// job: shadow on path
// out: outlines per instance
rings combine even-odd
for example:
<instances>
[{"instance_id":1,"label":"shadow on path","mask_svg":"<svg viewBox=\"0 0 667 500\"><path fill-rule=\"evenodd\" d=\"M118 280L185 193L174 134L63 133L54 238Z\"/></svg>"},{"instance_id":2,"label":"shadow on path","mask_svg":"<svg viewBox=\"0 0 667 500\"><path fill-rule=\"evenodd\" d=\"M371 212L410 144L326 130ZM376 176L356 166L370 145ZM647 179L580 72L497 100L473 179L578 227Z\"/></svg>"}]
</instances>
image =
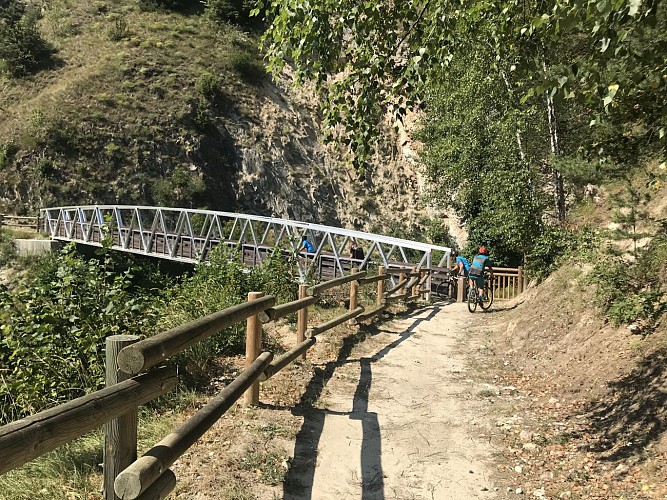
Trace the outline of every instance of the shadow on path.
<instances>
[{"instance_id":1,"label":"shadow on path","mask_svg":"<svg viewBox=\"0 0 667 500\"><path fill-rule=\"evenodd\" d=\"M382 445L381 432L377 414L368 410L369 395L372 382L372 363L381 359L389 352L409 338L420 324L434 317L442 306L436 305L414 311L408 311L407 315L429 311L428 316L416 318L414 322L392 342L372 356L359 359L348 359L354 347L368 337L385 332L376 325L365 325L355 334L345 338L336 360L328 363L322 368L317 368L299 404L293 410L293 414L304 416L304 422L296 438L294 457L284 482L283 495L284 500L309 500L313 498L313 487L319 443L323 431L326 415L347 416L362 423L361 465L362 476L361 481L361 500L384 500L384 478L381 459ZM354 396L352 412L338 412L326 409L316 408L312 405L319 400L323 390L338 367L357 361L360 365L360 377ZM406 314L396 314L389 321L403 317Z\"/></svg>"}]
</instances>

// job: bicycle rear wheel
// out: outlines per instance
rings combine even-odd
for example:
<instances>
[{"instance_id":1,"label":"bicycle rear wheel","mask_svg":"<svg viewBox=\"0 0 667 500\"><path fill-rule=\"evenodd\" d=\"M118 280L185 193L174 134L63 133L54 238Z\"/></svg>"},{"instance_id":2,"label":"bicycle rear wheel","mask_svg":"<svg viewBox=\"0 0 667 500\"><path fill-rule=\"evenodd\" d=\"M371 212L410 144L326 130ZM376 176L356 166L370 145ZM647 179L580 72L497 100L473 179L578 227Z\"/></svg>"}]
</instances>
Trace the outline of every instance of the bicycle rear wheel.
<instances>
[{"instance_id":1,"label":"bicycle rear wheel","mask_svg":"<svg viewBox=\"0 0 667 500\"><path fill-rule=\"evenodd\" d=\"M489 284L485 285L483 298L481 306L484 311L488 310L491 306L493 302L494 295L493 286L489 286Z\"/></svg>"},{"instance_id":2,"label":"bicycle rear wheel","mask_svg":"<svg viewBox=\"0 0 667 500\"><path fill-rule=\"evenodd\" d=\"M468 293L467 302L468 310L472 313L476 311L477 305L477 290L476 286L470 286L469 289Z\"/></svg>"}]
</instances>

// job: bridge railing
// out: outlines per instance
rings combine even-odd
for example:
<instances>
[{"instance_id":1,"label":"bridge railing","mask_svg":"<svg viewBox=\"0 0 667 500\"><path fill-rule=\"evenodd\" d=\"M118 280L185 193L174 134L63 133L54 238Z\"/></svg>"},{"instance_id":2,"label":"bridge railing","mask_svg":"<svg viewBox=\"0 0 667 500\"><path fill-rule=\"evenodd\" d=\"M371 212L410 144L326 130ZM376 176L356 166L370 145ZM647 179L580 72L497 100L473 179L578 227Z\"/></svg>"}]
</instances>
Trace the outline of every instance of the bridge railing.
<instances>
[{"instance_id":1,"label":"bridge railing","mask_svg":"<svg viewBox=\"0 0 667 500\"><path fill-rule=\"evenodd\" d=\"M359 324L380 314L396 301L412 302L429 294L426 284L430 274L428 270L416 268L386 269L380 267L376 276L368 276L366 271L354 270L351 274L312 286L300 285L298 301L275 305L275 297L256 292L249 293L248 301L142 340L134 336L116 336L107 338L107 384L106 388L24 419L0 427L0 474L20 466L35 458L100 426L105 425L104 468L104 496L106 500L164 498L176 487L176 477L169 468L184 453L244 394L245 404L259 403L260 382L273 376L299 356L305 358L307 350L315 344L319 335L343 323ZM141 457L136 459L137 406L173 389L178 381L174 370L167 367L152 368L170 357L234 324L246 320L246 368L239 376L180 427L174 430ZM271 352L262 352L262 325L297 312L296 346L275 359ZM308 309L317 302L323 291L350 283L349 311L337 317L319 325L308 326ZM372 308L359 304L359 287L375 283L377 289L376 298ZM393 275L398 275L398 284L386 290L384 282Z\"/></svg>"},{"instance_id":2,"label":"bridge railing","mask_svg":"<svg viewBox=\"0 0 667 500\"><path fill-rule=\"evenodd\" d=\"M371 261L387 268L397 266L428 268L449 262L451 248L371 233L318 224L262 216L205 210L158 207L111 205L95 205L46 208L40 211L44 230L51 238L66 241L75 241L89 245L100 245L104 230L109 231L113 240L113 248L124 251L189 262L202 261L214 247L221 243L230 246L242 246L245 260L250 259L259 262L278 251L299 254L301 238L306 235L316 250L311 253L302 253L297 262L299 277L303 282L313 272L320 277L333 277L345 274L353 264L363 270ZM353 241L364 250L364 258L359 261L349 258L349 245ZM251 247L254 253L245 254Z\"/></svg>"}]
</instances>

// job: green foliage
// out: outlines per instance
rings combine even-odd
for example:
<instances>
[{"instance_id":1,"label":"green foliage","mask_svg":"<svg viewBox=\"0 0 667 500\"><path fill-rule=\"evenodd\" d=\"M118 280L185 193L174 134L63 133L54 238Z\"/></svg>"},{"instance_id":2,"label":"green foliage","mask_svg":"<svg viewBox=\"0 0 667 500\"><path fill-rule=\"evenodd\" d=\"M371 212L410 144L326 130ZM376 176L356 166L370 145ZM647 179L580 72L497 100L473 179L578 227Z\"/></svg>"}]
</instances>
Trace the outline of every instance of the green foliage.
<instances>
[{"instance_id":1,"label":"green foliage","mask_svg":"<svg viewBox=\"0 0 667 500\"><path fill-rule=\"evenodd\" d=\"M334 0L260 0L253 14L263 12L270 25L263 38L271 72L277 76L287 63L294 67L297 83L313 79L324 92L322 110L325 124L349 146L359 165L369 158L386 111L399 119L423 100L428 83L437 82L443 70L447 71L453 61L481 49L491 52L486 65L491 73L503 68L523 84L516 98L525 103L536 97L553 96L557 104L578 99L586 106L589 119L596 118L596 125L621 118L639 124L640 134L617 134L616 137L639 136L653 143L665 132L667 113L663 105L667 88L665 53L667 46L665 2L626 0L589 0L574 3L566 0L531 3L485 0L464 4L442 0L390 2L381 0L358 2ZM603 146L613 146L612 136L602 134Z\"/></svg>"},{"instance_id":2,"label":"green foliage","mask_svg":"<svg viewBox=\"0 0 667 500\"><path fill-rule=\"evenodd\" d=\"M198 78L195 84L195 89L198 94L207 100L212 102L219 93L220 81L218 77L207 72L203 72Z\"/></svg>"},{"instance_id":3,"label":"green foliage","mask_svg":"<svg viewBox=\"0 0 667 500\"><path fill-rule=\"evenodd\" d=\"M640 239L649 235L639 230L639 224L645 224L650 221L647 205L650 200L650 194L646 191L636 188L632 183L629 178L626 178L624 191L620 194L610 197L615 210L613 216L613 221L619 225L612 234L616 240L630 239L633 244L632 256L638 257L638 251L637 244Z\"/></svg>"},{"instance_id":4,"label":"green foliage","mask_svg":"<svg viewBox=\"0 0 667 500\"><path fill-rule=\"evenodd\" d=\"M213 21L220 24L225 23L234 23L243 25L258 26L259 24L256 19L250 17L250 12L254 5L254 0L205 0L205 11L207 16Z\"/></svg>"},{"instance_id":5,"label":"green foliage","mask_svg":"<svg viewBox=\"0 0 667 500\"><path fill-rule=\"evenodd\" d=\"M111 18L111 24L108 30L107 35L110 40L116 42L120 41L128 37L129 33L128 24L126 16L122 15L116 15Z\"/></svg>"},{"instance_id":6,"label":"green foliage","mask_svg":"<svg viewBox=\"0 0 667 500\"><path fill-rule=\"evenodd\" d=\"M433 193L432 197L439 204L452 207L467 225L470 247L465 252L470 253L482 244L491 246L495 264L518 265L541 229L544 203L539 171L530 164L526 152L526 144L519 144L517 135L531 116L512 108L512 97L501 78L493 78L488 75L485 53L472 54L452 65L439 83L430 89L426 103L427 114L418 136L425 144L422 156Z\"/></svg>"},{"instance_id":7,"label":"green foliage","mask_svg":"<svg viewBox=\"0 0 667 500\"><path fill-rule=\"evenodd\" d=\"M526 271L531 278L543 279L564 262L566 258L575 256L588 259L594 255L594 251L599 245L600 236L588 228L573 230L558 226L544 225L541 232L534 240L529 253L526 257Z\"/></svg>"},{"instance_id":8,"label":"green foliage","mask_svg":"<svg viewBox=\"0 0 667 500\"><path fill-rule=\"evenodd\" d=\"M0 266L5 266L12 261L15 257L16 253L13 244L12 238L10 234L6 231L4 229L0 229Z\"/></svg>"},{"instance_id":9,"label":"green foliage","mask_svg":"<svg viewBox=\"0 0 667 500\"><path fill-rule=\"evenodd\" d=\"M5 422L81 395L90 390L100 388L104 380L103 353L104 340L107 335L144 332L153 319L149 312L150 299L133 289L132 279L135 269L131 267L121 269L108 252L103 250L100 259L85 260L75 254L73 246L67 246L59 255L42 259L30 281L23 287L11 290L0 288L0 365L3 369L0 385L0 399L1 417Z\"/></svg>"},{"instance_id":10,"label":"green foliage","mask_svg":"<svg viewBox=\"0 0 667 500\"><path fill-rule=\"evenodd\" d=\"M21 77L33 72L38 69L39 65L46 61L50 55L52 49L40 35L37 25L39 14L35 8L24 10L21 3L16 0L11 0L6 7L0 9L0 69L13 77Z\"/></svg>"},{"instance_id":11,"label":"green foliage","mask_svg":"<svg viewBox=\"0 0 667 500\"><path fill-rule=\"evenodd\" d=\"M296 300L298 287L291 279L291 264L278 254L263 261L261 266L249 269L240 263L239 254L220 245L212 251L207 260L198 265L193 275L171 290L165 297L165 311L157 326L157 332L178 326L240 303L247 301L248 293L252 291L259 291L276 296L278 303ZM222 353L237 353L243 350L245 343L245 323L239 323L194 346L176 359L186 377L188 383L195 384L206 378L206 373L211 361Z\"/></svg>"},{"instance_id":12,"label":"green foliage","mask_svg":"<svg viewBox=\"0 0 667 500\"><path fill-rule=\"evenodd\" d=\"M5 169L13 161L14 157L18 150L17 146L13 143L9 142L0 146L0 170Z\"/></svg>"},{"instance_id":13,"label":"green foliage","mask_svg":"<svg viewBox=\"0 0 667 500\"><path fill-rule=\"evenodd\" d=\"M159 205L166 206L196 206L199 198L206 192L206 186L204 180L195 173L190 172L182 167L176 167L168 178L155 181L152 188L153 197Z\"/></svg>"},{"instance_id":14,"label":"green foliage","mask_svg":"<svg viewBox=\"0 0 667 500\"><path fill-rule=\"evenodd\" d=\"M613 324L623 324L634 323L638 330L643 333L649 332L659 319L667 310L667 257L667 232L663 231L651 240L648 246L636 253L636 261L628 261L620 257L611 255L601 256L590 275L590 280L596 287L597 301Z\"/></svg>"},{"instance_id":15,"label":"green foliage","mask_svg":"<svg viewBox=\"0 0 667 500\"><path fill-rule=\"evenodd\" d=\"M242 79L248 83L256 84L263 79L266 74L266 71L260 59L248 51L240 50L232 54L230 61L232 67L239 75Z\"/></svg>"}]
</instances>

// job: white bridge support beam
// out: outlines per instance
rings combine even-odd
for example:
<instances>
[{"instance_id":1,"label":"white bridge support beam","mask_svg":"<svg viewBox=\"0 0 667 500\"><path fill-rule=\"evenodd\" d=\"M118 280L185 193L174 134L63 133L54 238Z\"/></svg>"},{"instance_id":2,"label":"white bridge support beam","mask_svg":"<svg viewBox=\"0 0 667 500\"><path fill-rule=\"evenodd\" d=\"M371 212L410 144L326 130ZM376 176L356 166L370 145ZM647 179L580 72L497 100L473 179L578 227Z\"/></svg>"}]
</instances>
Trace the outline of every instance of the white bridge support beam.
<instances>
[{"instance_id":1,"label":"white bridge support beam","mask_svg":"<svg viewBox=\"0 0 667 500\"><path fill-rule=\"evenodd\" d=\"M450 248L414 241L318 224L261 216L205 210L142 206L106 205L44 208L40 212L43 229L53 240L71 241L100 247L107 236L113 239L112 249L177 261L194 263L204 260L213 247L222 244L243 250L252 248L255 265L276 252L295 255L300 279L304 281L319 266L327 265L334 268L333 273L339 275L352 264L362 269L371 263L388 269L403 266L429 268L437 261L440 265L450 262ZM365 252L364 259L355 261L349 258L347 247L353 239ZM316 248L314 253L298 253L301 235L306 235Z\"/></svg>"}]
</instances>

